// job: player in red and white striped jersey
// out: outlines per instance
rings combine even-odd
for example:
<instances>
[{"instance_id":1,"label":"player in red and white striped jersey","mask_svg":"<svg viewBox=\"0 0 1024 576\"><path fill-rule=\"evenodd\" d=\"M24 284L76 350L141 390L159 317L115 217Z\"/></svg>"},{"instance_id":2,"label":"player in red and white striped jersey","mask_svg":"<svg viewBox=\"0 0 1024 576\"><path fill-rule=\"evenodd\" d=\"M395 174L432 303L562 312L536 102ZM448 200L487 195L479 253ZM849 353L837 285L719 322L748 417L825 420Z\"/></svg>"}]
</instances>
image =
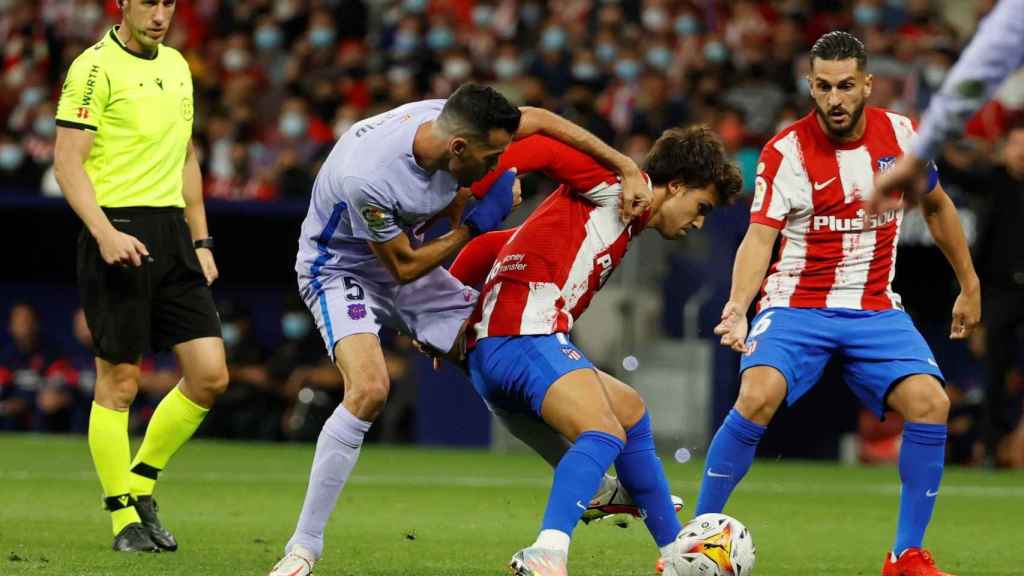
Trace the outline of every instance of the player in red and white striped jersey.
<instances>
[{"instance_id":1,"label":"player in red and white striped jersey","mask_svg":"<svg viewBox=\"0 0 1024 576\"><path fill-rule=\"evenodd\" d=\"M749 468L760 437L783 399L792 404L817 383L828 360L837 354L843 362L844 379L861 401L881 417L891 408L906 419L900 461L902 491L896 541L883 570L883 575L936 576L942 574L921 546L941 480L949 402L941 384L943 377L929 349L891 288L903 207L878 214L868 214L875 173L886 170L909 147L915 132L909 118L864 104L872 89L863 44L848 33L832 32L821 37L811 50L810 87L816 109L774 137L763 149L758 167L750 227L736 257L731 295L715 333L722 335L722 344L744 353L741 363L742 382L739 398L711 444L696 513L721 512L731 492ZM980 319L980 289L956 209L937 181L933 167L928 194L921 198L922 209L933 237L956 272L962 291L953 309L952 338L965 338ZM753 329L747 334L746 311L760 288L762 293ZM782 236L779 255L767 270L779 232Z\"/></svg>"},{"instance_id":2,"label":"player in red and white striped jersey","mask_svg":"<svg viewBox=\"0 0 1024 576\"><path fill-rule=\"evenodd\" d=\"M683 237L690 229L699 228L714 205L729 201L742 187L738 169L727 160L720 140L705 127L667 130L655 144L645 164L653 198L650 208L627 224L620 219L620 189L616 177L587 156L563 144L537 136L513 143L502 156L496 174L515 167L520 174L537 170L562 183L517 230L481 236L469 244L452 267L452 273L465 282L479 281L489 269L468 329L470 379L489 407L505 421L510 413L548 427L572 445L559 457L542 529L535 543L514 556L510 565L516 576L565 576L569 537L611 464L615 464L619 480L639 509L663 557L669 558L681 527L653 441L650 420L641 397L631 387L598 370L568 338L567 333L621 260L632 238L650 227L669 239ZM491 182L487 177L478 186L484 190Z\"/></svg>"}]
</instances>

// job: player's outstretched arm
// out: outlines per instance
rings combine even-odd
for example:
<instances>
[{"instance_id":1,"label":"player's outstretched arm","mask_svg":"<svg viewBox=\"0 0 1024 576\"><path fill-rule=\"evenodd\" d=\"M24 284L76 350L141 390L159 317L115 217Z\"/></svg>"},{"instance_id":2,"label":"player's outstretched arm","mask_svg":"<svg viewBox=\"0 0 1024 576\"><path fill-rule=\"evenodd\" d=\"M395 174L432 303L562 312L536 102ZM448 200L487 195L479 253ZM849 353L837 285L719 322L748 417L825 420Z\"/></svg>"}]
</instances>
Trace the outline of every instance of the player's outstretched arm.
<instances>
[{"instance_id":1,"label":"player's outstretched arm","mask_svg":"<svg viewBox=\"0 0 1024 576\"><path fill-rule=\"evenodd\" d=\"M921 208L932 236L954 270L961 288L960 293L954 305L950 339L964 339L977 327L981 317L980 281L976 273L960 220L955 205L938 184L932 192L922 197Z\"/></svg>"},{"instance_id":2,"label":"player's outstretched arm","mask_svg":"<svg viewBox=\"0 0 1024 576\"><path fill-rule=\"evenodd\" d=\"M922 192L918 180L926 174L928 162L934 159L943 143L960 134L968 118L978 110L1005 79L1024 64L1024 0L1001 0L979 26L974 36L945 80L939 92L934 95L924 115L911 149L895 163L893 167L877 176L875 184L875 200L871 206L873 213L896 207L894 202L885 202L899 189L912 198L917 198Z\"/></svg>"},{"instance_id":3,"label":"player's outstretched arm","mask_svg":"<svg viewBox=\"0 0 1024 576\"><path fill-rule=\"evenodd\" d=\"M714 330L715 334L721 336L721 344L739 352L746 352L746 339L748 327L746 314L762 283L769 266L775 241L779 233L778 229L758 223L751 223L737 253L734 265L730 299L723 308L721 321Z\"/></svg>"},{"instance_id":4,"label":"player's outstretched arm","mask_svg":"<svg viewBox=\"0 0 1024 576\"><path fill-rule=\"evenodd\" d=\"M530 107L521 107L522 114L516 140L538 133L543 133L566 144L592 157L604 165L614 170L622 178L622 217L625 222L643 213L650 205L652 198L652 192L643 177L640 169L633 160L605 143L599 138L583 128L556 114L540 108Z\"/></svg>"},{"instance_id":5,"label":"player's outstretched arm","mask_svg":"<svg viewBox=\"0 0 1024 576\"><path fill-rule=\"evenodd\" d=\"M192 142L189 142L186 159L183 169L183 186L182 193L186 204L185 215L193 241L206 239L210 237L208 230L202 191L202 178L199 164ZM195 249L199 261L208 285L212 284L219 275L215 262L212 250L207 247L200 247Z\"/></svg>"},{"instance_id":6,"label":"player's outstretched arm","mask_svg":"<svg viewBox=\"0 0 1024 576\"><path fill-rule=\"evenodd\" d=\"M81 129L58 126L56 134L54 170L56 180L69 204L95 239L105 262L110 265L129 265L140 266L149 255L148 250L139 240L114 228L104 212L99 207L93 185L84 168L84 164L89 155L95 136L91 131Z\"/></svg>"}]
</instances>

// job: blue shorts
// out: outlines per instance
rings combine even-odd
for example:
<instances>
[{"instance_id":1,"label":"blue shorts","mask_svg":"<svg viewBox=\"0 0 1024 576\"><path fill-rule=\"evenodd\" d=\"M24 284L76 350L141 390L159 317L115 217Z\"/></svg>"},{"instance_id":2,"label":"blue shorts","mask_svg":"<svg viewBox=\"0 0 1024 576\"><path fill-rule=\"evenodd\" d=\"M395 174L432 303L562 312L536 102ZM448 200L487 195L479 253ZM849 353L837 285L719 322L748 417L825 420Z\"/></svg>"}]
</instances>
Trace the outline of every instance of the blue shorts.
<instances>
[{"instance_id":1,"label":"blue shorts","mask_svg":"<svg viewBox=\"0 0 1024 576\"><path fill-rule=\"evenodd\" d=\"M564 333L546 335L504 336L488 337L480 340L468 354L469 374L474 387L492 411L496 408L511 413L531 413L540 418L543 400L550 386L567 373L580 369L594 369L593 365Z\"/></svg>"},{"instance_id":2,"label":"blue shorts","mask_svg":"<svg viewBox=\"0 0 1024 576\"><path fill-rule=\"evenodd\" d=\"M907 314L900 310L872 311L845 309L819 309L769 308L758 314L753 321L747 340L750 351L741 357L741 372L755 366L771 366L780 371L787 380L787 404L793 404L817 383L826 365L835 353L841 358L844 380L861 402L880 417L884 416L887 395L894 384L911 375L922 374L932 375L944 384L944 378L929 347Z\"/></svg>"}]
</instances>

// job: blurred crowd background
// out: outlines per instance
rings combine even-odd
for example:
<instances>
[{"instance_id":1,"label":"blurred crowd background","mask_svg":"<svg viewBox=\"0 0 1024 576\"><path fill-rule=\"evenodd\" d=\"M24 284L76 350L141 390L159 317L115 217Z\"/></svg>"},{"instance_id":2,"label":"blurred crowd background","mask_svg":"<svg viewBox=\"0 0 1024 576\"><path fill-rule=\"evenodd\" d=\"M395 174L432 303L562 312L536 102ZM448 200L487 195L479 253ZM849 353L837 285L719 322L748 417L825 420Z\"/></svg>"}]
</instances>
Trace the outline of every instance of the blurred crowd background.
<instances>
[{"instance_id":1,"label":"blurred crowd background","mask_svg":"<svg viewBox=\"0 0 1024 576\"><path fill-rule=\"evenodd\" d=\"M760 148L774 133L809 111L807 50L818 36L833 29L850 30L866 43L875 86L869 103L917 118L992 2L944 0L753 1L675 0L180 0L167 43L181 50L191 65L196 91L195 139L213 219L225 203L265 204L299 222L319 165L337 137L357 120L412 100L445 97L456 85L471 80L493 84L517 104L547 107L577 122L640 162L662 129L699 121L715 128L739 163L750 189ZM947 372L953 404L951 457L960 462L1024 465L1024 427L1019 426L1024 387L1021 335L1024 282L1024 234L1017 223L1024 214L1024 133L1024 78L1017 74L968 125L968 137L947 147L940 165L943 184L959 206L986 290L986 329L965 345L945 341L955 282L920 218L908 217L903 232L898 289ZM31 198L61 196L52 173L55 104L69 63L121 17L114 0L0 0L0 86L0 209L9 216L33 204ZM319 405L329 410L340 396L340 383L301 304L287 297L294 285L283 285L273 314L245 303L244 290L232 291L226 275L219 290L233 385L203 429L206 434L241 438L296 439L315 437ZM84 431L93 375L88 333L79 311L41 322L32 297L19 304L13 298L0 307L9 313L9 331L0 360L0 428ZM660 252L624 281L644 283L657 298L657 324L643 328L665 338L707 338L728 289L732 255L746 227L746 200L713 216L707 236ZM422 397L415 392L418 371L407 339L388 335L386 341L397 396L374 433L389 441L413 441ZM849 428L859 433L861 460L890 460L898 446L898 421L879 426L858 414L851 400ZM172 358L148 358L140 406L151 407L179 378ZM735 358L715 350L713 426L735 396ZM688 331L681 312L699 294L698 328ZM550 187L534 180L527 191L538 197ZM142 427L148 412L137 410L133 422Z\"/></svg>"}]
</instances>

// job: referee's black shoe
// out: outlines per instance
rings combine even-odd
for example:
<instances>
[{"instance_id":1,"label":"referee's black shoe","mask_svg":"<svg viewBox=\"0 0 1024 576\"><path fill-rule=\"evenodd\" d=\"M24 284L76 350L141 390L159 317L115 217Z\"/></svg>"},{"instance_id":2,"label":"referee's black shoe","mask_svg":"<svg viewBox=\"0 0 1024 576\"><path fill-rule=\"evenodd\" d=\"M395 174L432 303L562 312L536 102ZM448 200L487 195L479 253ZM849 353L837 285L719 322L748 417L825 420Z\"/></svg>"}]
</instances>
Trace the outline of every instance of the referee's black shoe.
<instances>
[{"instance_id":1,"label":"referee's black shoe","mask_svg":"<svg viewBox=\"0 0 1024 576\"><path fill-rule=\"evenodd\" d=\"M172 533L162 526L157 516L159 508L152 496L139 496L135 503L135 507L147 532L152 542L162 550L170 551L174 551L178 548L178 544Z\"/></svg>"},{"instance_id":2,"label":"referee's black shoe","mask_svg":"<svg viewBox=\"0 0 1024 576\"><path fill-rule=\"evenodd\" d=\"M160 550L150 537L146 529L139 523L132 523L127 525L115 536L112 547L114 551L123 552L159 552Z\"/></svg>"}]
</instances>

